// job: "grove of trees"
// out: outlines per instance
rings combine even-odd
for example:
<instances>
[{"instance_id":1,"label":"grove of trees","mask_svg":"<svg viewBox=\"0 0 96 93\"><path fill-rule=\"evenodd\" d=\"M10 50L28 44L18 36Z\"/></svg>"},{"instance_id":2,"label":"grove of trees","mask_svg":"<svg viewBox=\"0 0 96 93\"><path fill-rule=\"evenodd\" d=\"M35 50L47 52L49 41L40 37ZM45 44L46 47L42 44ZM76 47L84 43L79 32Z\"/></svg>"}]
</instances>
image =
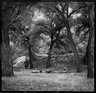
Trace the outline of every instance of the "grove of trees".
<instances>
[{"instance_id":1,"label":"grove of trees","mask_svg":"<svg viewBox=\"0 0 96 93\"><path fill-rule=\"evenodd\" d=\"M51 56L53 49L53 48L60 49L67 51L70 51L69 46L74 54L75 58L76 67L76 71L80 73L81 71L82 73L82 60L87 66L88 74L86 75L90 78L93 78L94 76L94 69L93 71L94 65L94 19L95 15L94 10L95 5L94 2L9 2L5 1L7 2L2 2L2 75L5 76L9 76L13 75L13 65L12 54L12 50L10 46L10 41L11 41L16 45L14 46L18 46L25 50L29 51L28 52L29 59L30 69L33 69L34 68L33 61L37 59L36 55L35 53L39 51L39 48L38 43L40 39L44 39L43 38L41 35L41 34L48 35L50 38L49 47L48 56L46 64L46 68L48 68L52 65L50 65L51 60ZM78 45L82 42L86 42L87 45L86 48L85 56L84 56L83 60L80 59L78 49L77 50ZM40 17L41 15L41 19L39 18L37 18ZM73 28L73 33L72 31ZM87 37L87 41L86 39Z\"/></svg>"}]
</instances>

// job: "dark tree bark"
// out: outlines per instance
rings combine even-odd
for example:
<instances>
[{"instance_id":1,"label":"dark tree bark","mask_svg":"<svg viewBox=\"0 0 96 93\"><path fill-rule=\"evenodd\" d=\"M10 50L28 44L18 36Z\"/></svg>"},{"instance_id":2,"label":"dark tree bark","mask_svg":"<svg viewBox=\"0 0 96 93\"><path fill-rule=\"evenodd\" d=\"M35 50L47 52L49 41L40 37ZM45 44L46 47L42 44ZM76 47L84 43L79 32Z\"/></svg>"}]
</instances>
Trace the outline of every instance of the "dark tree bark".
<instances>
[{"instance_id":1,"label":"dark tree bark","mask_svg":"<svg viewBox=\"0 0 96 93\"><path fill-rule=\"evenodd\" d=\"M31 45L29 45L29 53L30 65L30 69L33 69L33 61L31 51Z\"/></svg>"},{"instance_id":2,"label":"dark tree bark","mask_svg":"<svg viewBox=\"0 0 96 93\"><path fill-rule=\"evenodd\" d=\"M11 54L10 50L9 39L8 30L4 29L2 31L2 76L12 76L13 74L13 63L11 59Z\"/></svg>"},{"instance_id":3,"label":"dark tree bark","mask_svg":"<svg viewBox=\"0 0 96 93\"><path fill-rule=\"evenodd\" d=\"M89 78L93 78L94 77L93 68L93 54L94 56L93 49L94 49L92 45L94 43L92 42L93 40L94 25L94 4L92 2L89 7L89 12L88 10L89 16L89 23L90 25L89 30L90 28L89 34L88 47L88 59L87 57L88 61L87 63L88 71L87 77Z\"/></svg>"},{"instance_id":4,"label":"dark tree bark","mask_svg":"<svg viewBox=\"0 0 96 93\"><path fill-rule=\"evenodd\" d=\"M31 46L29 41L29 37L27 38L28 40L28 47L29 55L29 59L30 69L33 69L33 61L31 51Z\"/></svg>"},{"instance_id":5,"label":"dark tree bark","mask_svg":"<svg viewBox=\"0 0 96 93\"><path fill-rule=\"evenodd\" d=\"M49 68L50 67L51 55L52 49L54 44L53 39L54 38L51 38L51 42L48 54L48 60L47 58L46 68Z\"/></svg>"},{"instance_id":6,"label":"dark tree bark","mask_svg":"<svg viewBox=\"0 0 96 93\"><path fill-rule=\"evenodd\" d=\"M87 65L87 64L88 60L87 62L88 58L87 60L88 56L88 44L87 46L86 53L82 60L83 64L86 65Z\"/></svg>"},{"instance_id":7,"label":"dark tree bark","mask_svg":"<svg viewBox=\"0 0 96 93\"><path fill-rule=\"evenodd\" d=\"M25 68L27 69L29 64L30 63L26 60L24 63Z\"/></svg>"},{"instance_id":8,"label":"dark tree bark","mask_svg":"<svg viewBox=\"0 0 96 93\"><path fill-rule=\"evenodd\" d=\"M8 5L9 7L11 3L6 1L4 2L2 2L2 16L3 14L2 19L2 75L5 76L9 76L13 75L13 63L11 59L11 51L9 43L9 41L8 28L10 24L14 21L17 15L13 14L18 12L18 10L15 11L14 9L14 13L11 14L10 12L10 17L9 15L8 17L8 11L10 10L11 12L11 9L13 9L11 6L9 10L8 9ZM12 17L13 15L13 19Z\"/></svg>"},{"instance_id":9,"label":"dark tree bark","mask_svg":"<svg viewBox=\"0 0 96 93\"><path fill-rule=\"evenodd\" d=\"M65 22L64 22L66 26L67 30L67 35L70 41L72 48L73 51L76 59L76 68L77 72L81 72L81 63L78 53L76 49L76 47L73 40L71 31L70 30L69 23L66 19Z\"/></svg>"},{"instance_id":10,"label":"dark tree bark","mask_svg":"<svg viewBox=\"0 0 96 93\"><path fill-rule=\"evenodd\" d=\"M87 68L88 72L87 77L89 78L93 78L94 74L93 76L94 72L93 74L93 61L92 48L91 44L92 40L92 34L90 30L89 40L88 45L88 52L86 60L87 58L86 62L87 60Z\"/></svg>"},{"instance_id":11,"label":"dark tree bark","mask_svg":"<svg viewBox=\"0 0 96 93\"><path fill-rule=\"evenodd\" d=\"M26 5L28 5L24 3L24 5L22 5L22 3L17 6L17 3L16 6L18 7L15 7L14 12L9 12L10 13L13 13L9 15L11 16L9 16L8 11L10 10L10 11L14 8L15 4L14 2L9 2L5 1L5 2L0 3L2 4L2 48L1 46L2 50L2 75L5 76L9 76L13 75L13 63L11 59L11 51L10 53L11 49L10 51L9 39L8 30L8 26L15 20L18 15L17 15L19 10ZM36 3L33 3L34 6ZM29 6L30 1L28 4ZM12 3L13 6L11 6ZM10 8L9 7L10 5Z\"/></svg>"},{"instance_id":12,"label":"dark tree bark","mask_svg":"<svg viewBox=\"0 0 96 93\"><path fill-rule=\"evenodd\" d=\"M57 29L58 33L52 34L51 38L51 42L49 50L48 57L47 61L46 68L50 67L51 55L52 49L54 44L58 39L59 33L60 35L60 29L62 28L57 27ZM53 36L56 35L54 40ZM56 32L56 29L55 30Z\"/></svg>"},{"instance_id":13,"label":"dark tree bark","mask_svg":"<svg viewBox=\"0 0 96 93\"><path fill-rule=\"evenodd\" d=\"M68 3L67 6L67 20L64 15L64 11L62 12L58 9L55 10L59 10L58 11L62 17L62 20L60 21L63 21L64 28L65 26L67 29L67 34L68 38L70 41L71 46L75 56L76 60L76 68L77 72L81 72L81 63L78 53L76 49L76 47L73 40L71 31L70 30L69 20L68 13Z\"/></svg>"}]
</instances>

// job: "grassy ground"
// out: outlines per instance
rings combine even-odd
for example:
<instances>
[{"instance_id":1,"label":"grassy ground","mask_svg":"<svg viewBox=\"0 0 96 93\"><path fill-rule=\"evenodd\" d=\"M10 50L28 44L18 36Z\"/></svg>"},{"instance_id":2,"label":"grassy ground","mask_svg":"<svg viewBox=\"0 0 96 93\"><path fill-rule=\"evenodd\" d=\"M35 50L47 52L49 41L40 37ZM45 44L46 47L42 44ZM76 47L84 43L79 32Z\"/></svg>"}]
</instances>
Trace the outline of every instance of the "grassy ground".
<instances>
[{"instance_id":1,"label":"grassy ground","mask_svg":"<svg viewBox=\"0 0 96 93\"><path fill-rule=\"evenodd\" d=\"M22 68L14 68L14 76L10 77L2 77L2 91L94 91L94 79L88 79L87 76L87 70L86 66L82 66L82 73L76 73L75 64L74 58L71 57L73 56L62 57L64 56L59 56L57 60L58 60L57 67L56 66L56 62L53 56L51 60L51 65L50 69L52 70L63 71L65 66L66 68L67 66L67 73L32 73L32 70L28 69L24 69L24 67ZM45 69L46 63L46 58L42 58L44 59L37 61L37 59L34 63L34 68L36 69L40 69L47 70Z\"/></svg>"},{"instance_id":2,"label":"grassy ground","mask_svg":"<svg viewBox=\"0 0 96 93\"><path fill-rule=\"evenodd\" d=\"M15 76L11 77L2 77L2 91L94 91L94 79L88 79L86 73L87 72L79 73L32 73L32 70L28 70L19 68L19 69L16 70L15 68L14 73Z\"/></svg>"}]
</instances>

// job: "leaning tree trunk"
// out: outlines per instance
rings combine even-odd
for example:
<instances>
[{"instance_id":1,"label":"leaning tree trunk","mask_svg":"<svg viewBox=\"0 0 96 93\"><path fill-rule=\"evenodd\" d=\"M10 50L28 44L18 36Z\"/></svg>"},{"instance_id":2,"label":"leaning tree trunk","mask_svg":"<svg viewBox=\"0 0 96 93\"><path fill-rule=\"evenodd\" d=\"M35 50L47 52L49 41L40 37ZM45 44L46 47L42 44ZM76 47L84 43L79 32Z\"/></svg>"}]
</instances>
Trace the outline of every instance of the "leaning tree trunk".
<instances>
[{"instance_id":1,"label":"leaning tree trunk","mask_svg":"<svg viewBox=\"0 0 96 93\"><path fill-rule=\"evenodd\" d=\"M51 44L49 49L47 62L46 64L46 68L49 68L50 67L51 55L52 50L54 43L53 44L53 39L51 39Z\"/></svg>"},{"instance_id":2,"label":"leaning tree trunk","mask_svg":"<svg viewBox=\"0 0 96 93\"><path fill-rule=\"evenodd\" d=\"M2 76L9 76L13 75L13 64L11 58L11 54L10 50L9 39L8 30L4 29L2 31Z\"/></svg>"},{"instance_id":3,"label":"leaning tree trunk","mask_svg":"<svg viewBox=\"0 0 96 93\"><path fill-rule=\"evenodd\" d=\"M93 78L94 75L93 70L93 59L94 55L93 51L94 47L92 46L93 44L93 40L91 39L93 39L94 25L94 4L92 2L89 7L89 12L88 10L89 16L89 22L90 26L89 30L90 28L89 34L88 47L88 63L87 61L88 72L87 77L89 78Z\"/></svg>"},{"instance_id":4,"label":"leaning tree trunk","mask_svg":"<svg viewBox=\"0 0 96 93\"><path fill-rule=\"evenodd\" d=\"M33 69L33 63L31 51L31 46L29 42L29 39L28 41L28 45L29 57L30 69Z\"/></svg>"},{"instance_id":5,"label":"leaning tree trunk","mask_svg":"<svg viewBox=\"0 0 96 93\"><path fill-rule=\"evenodd\" d=\"M67 35L70 41L71 47L72 45L72 50L73 50L76 60L76 68L77 72L81 72L81 63L78 53L76 49L76 47L73 40L71 31L70 30L69 23L66 19L65 21L65 23L67 30Z\"/></svg>"}]
</instances>

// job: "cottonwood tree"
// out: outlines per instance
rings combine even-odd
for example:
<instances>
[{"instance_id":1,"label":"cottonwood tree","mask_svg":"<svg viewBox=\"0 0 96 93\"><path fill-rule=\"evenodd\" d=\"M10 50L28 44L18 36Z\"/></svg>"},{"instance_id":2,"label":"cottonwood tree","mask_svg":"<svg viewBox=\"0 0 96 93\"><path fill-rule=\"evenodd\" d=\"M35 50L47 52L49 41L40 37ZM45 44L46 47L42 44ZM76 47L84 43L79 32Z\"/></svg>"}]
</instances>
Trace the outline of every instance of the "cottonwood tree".
<instances>
[{"instance_id":1,"label":"cottonwood tree","mask_svg":"<svg viewBox=\"0 0 96 93\"><path fill-rule=\"evenodd\" d=\"M29 63L27 64L30 64L30 69L33 69L33 61L37 59L35 53L39 51L38 48L38 44L37 40L42 38L39 36L34 37L33 34L29 33L28 34L28 30L26 33L21 36L21 45L23 45L26 50L27 48L29 55Z\"/></svg>"},{"instance_id":2,"label":"cottonwood tree","mask_svg":"<svg viewBox=\"0 0 96 93\"><path fill-rule=\"evenodd\" d=\"M38 38L33 38L32 33L31 35L31 31L32 29L28 27L31 25L27 26L23 24L26 24L22 22L22 21L18 19L19 20L17 20L14 22L13 23L10 27L10 32L9 30L10 34L9 32L10 38L11 39L13 40L11 41L16 41L18 42L13 42L15 43L19 42L18 43L19 46L17 47L22 47L23 50L28 50L29 58L29 63L27 60L27 64L30 64L30 69L34 68L33 67L33 60L35 60L36 59L34 51L35 53L37 51L36 44L36 39ZM27 21L26 23L27 24Z\"/></svg>"},{"instance_id":3,"label":"cottonwood tree","mask_svg":"<svg viewBox=\"0 0 96 93\"><path fill-rule=\"evenodd\" d=\"M40 26L46 29L44 32L41 33L45 33L46 32L48 36L49 34L51 41L50 42L50 46L48 54L47 65L46 63L46 68L49 68L50 67L51 55L52 49L54 44L58 38L59 34L60 34L60 30L61 30L63 26L62 25L61 26L59 22L58 24L55 20L55 22L51 19L50 21L46 23L42 22L35 23L37 24L36 25ZM39 34L41 32L39 29Z\"/></svg>"},{"instance_id":4,"label":"cottonwood tree","mask_svg":"<svg viewBox=\"0 0 96 93\"><path fill-rule=\"evenodd\" d=\"M62 23L64 28L65 26L67 30L67 34L68 38L69 39L72 46L72 48L76 57L76 61L77 63L76 68L77 66L77 72L81 72L81 71L80 67L81 69L79 57L74 43L72 38L72 34L71 34L69 22L68 17L70 17L72 13L68 16L68 12L69 14L68 9L68 4L66 3L62 3L58 2L60 3L56 2L55 4L51 3L48 4L49 3L46 4L45 2L44 5L45 5L44 8L45 9L47 10L46 11L50 13L50 11L55 13L53 14L56 15L57 19L58 19L59 23ZM47 6L48 7L46 7L46 6ZM51 15L51 17L52 17L52 16ZM55 23L55 20L54 21Z\"/></svg>"},{"instance_id":5,"label":"cottonwood tree","mask_svg":"<svg viewBox=\"0 0 96 93\"><path fill-rule=\"evenodd\" d=\"M89 4L89 2L85 2L84 4L83 2L83 6L86 8L83 8L81 11L77 11L82 14L83 18L81 16L80 18L82 19L79 19L79 23L83 24L82 25L78 27L77 31L78 33L81 29L82 30L86 29L87 26L87 29L83 36L83 38L87 35L85 34L89 34L88 42L86 50L86 54L85 55L84 60L87 65L88 69L87 68L88 72L88 75L86 75L90 78L94 77L93 76L93 64L94 60L93 62L94 57L93 59L94 55L94 51L93 53L94 49L94 47L93 49L94 45L93 41L94 43L93 37L94 39L94 33L93 35L94 31L94 2L90 2ZM82 3L81 6L82 8Z\"/></svg>"},{"instance_id":6,"label":"cottonwood tree","mask_svg":"<svg viewBox=\"0 0 96 93\"><path fill-rule=\"evenodd\" d=\"M8 28L9 26L17 16L18 12L20 8L16 2L16 4L7 2L2 2L2 16L3 14L2 19L2 75L7 76L8 75L10 75L8 76L13 75L12 64L12 62L10 58L10 50L9 41Z\"/></svg>"},{"instance_id":7,"label":"cottonwood tree","mask_svg":"<svg viewBox=\"0 0 96 93\"><path fill-rule=\"evenodd\" d=\"M90 17L90 12L89 12L91 10L87 11L87 9L90 9L91 8L92 9L93 8L87 5L87 2L86 2L82 4L82 1L79 6L78 9L73 11L73 14L74 12L81 12L83 16L86 17L86 18L89 17L89 23L92 22L93 20L90 20L90 19L92 19L92 16ZM92 67L91 67L92 66L91 62L89 64L91 64L90 66L88 65L88 67L90 67L88 68L88 72L89 70L91 71L91 73L93 73L91 70L92 70ZM88 21L87 22L84 19L82 23L84 23L84 21L85 21L85 23L87 23L88 26ZM91 35L89 31L89 40L90 40L90 35ZM87 13L89 13L87 16L86 11L87 11ZM90 23L89 26L90 26L92 27ZM72 14L72 12L69 15ZM89 49L89 52L91 48ZM82 11L84 12L82 13ZM91 68L91 70L89 68ZM90 7L90 8L87 7ZM82 24L85 25L85 24ZM91 11L92 11L92 10ZM89 28L90 29L90 28ZM93 30L93 29L92 30ZM91 41L90 41L91 42ZM90 54L90 53L89 53ZM92 75L92 74L91 75Z\"/></svg>"},{"instance_id":8,"label":"cottonwood tree","mask_svg":"<svg viewBox=\"0 0 96 93\"><path fill-rule=\"evenodd\" d=\"M76 49L76 45L74 43L72 36L71 30L69 29L71 29L70 22L70 17L72 17L74 13L76 13L81 12L84 8L89 7L87 5L82 3L83 2L77 2L73 3L71 2L67 2L63 3L59 2L54 3L54 4L51 2L47 3L49 2L45 3L44 1L44 9L48 12L46 13L50 13L50 12L55 14L53 15L56 15L60 23L61 22L62 23L65 28L66 26L67 31L67 35L69 40L70 40L70 43L72 47L72 49L75 55L76 59L76 64L77 72L81 72L81 64L80 59L78 53ZM69 8L72 7L73 7L71 13L69 13Z\"/></svg>"},{"instance_id":9,"label":"cottonwood tree","mask_svg":"<svg viewBox=\"0 0 96 93\"><path fill-rule=\"evenodd\" d=\"M9 41L9 37L8 33L9 25L12 24L12 23L15 19L19 17L19 15L24 9L25 11L25 8L31 3L16 2L9 2L5 1L7 2L2 2L2 75L6 76L10 76L13 75L13 65L11 60L10 49Z\"/></svg>"},{"instance_id":10,"label":"cottonwood tree","mask_svg":"<svg viewBox=\"0 0 96 93\"><path fill-rule=\"evenodd\" d=\"M29 63L27 64L30 64L30 69L34 68L33 67L33 57L32 52L33 52L31 48L30 37L31 36L27 33L29 30L25 28L24 30L25 34L24 32L19 39L21 42L21 46L23 46L25 47L23 48L28 50L29 58Z\"/></svg>"},{"instance_id":11,"label":"cottonwood tree","mask_svg":"<svg viewBox=\"0 0 96 93\"><path fill-rule=\"evenodd\" d=\"M54 13L54 15L56 15L59 21L60 22L62 23L65 28L66 26L68 39L70 40L70 42L71 46L76 58L76 66L77 72L81 72L81 64L80 59L78 53L76 49L76 45L75 45L72 37L71 28L70 21L70 17L74 16L74 14L80 12L78 13L83 13L83 16L88 17L89 21L88 20L90 27L88 28L92 30L92 31L89 32L89 40L88 43L92 38L90 40L90 38L92 35L92 33L90 33L94 30L91 29L95 28L93 26L94 21L93 24L92 21L93 21L92 16L95 14L93 13L95 12L91 11L92 13L93 15L90 14L90 10L92 9L92 7L90 7L90 3L88 7L88 2L82 3L84 2L74 2L76 3L70 2L64 2L66 3L57 2L53 4L53 2L49 2L45 3L44 1L44 7L43 7L47 12L48 13ZM93 73L92 70L92 65L90 61L90 63L91 65L89 66L89 62L88 65L88 72L89 70ZM72 7L72 11L69 13L69 8ZM86 15L85 11L86 13L86 9L85 8L89 9L88 10L87 15ZM83 26L84 26L86 22L82 22ZM91 44L89 43L87 44L91 46ZM89 52L91 48L92 49L91 47L89 50ZM40 5L43 6L43 4ZM91 68L91 70L89 69L90 68ZM85 12L83 12L84 10ZM92 24L90 24L91 22ZM91 8L88 8L89 7ZM55 23L55 20L54 21Z\"/></svg>"}]
</instances>

